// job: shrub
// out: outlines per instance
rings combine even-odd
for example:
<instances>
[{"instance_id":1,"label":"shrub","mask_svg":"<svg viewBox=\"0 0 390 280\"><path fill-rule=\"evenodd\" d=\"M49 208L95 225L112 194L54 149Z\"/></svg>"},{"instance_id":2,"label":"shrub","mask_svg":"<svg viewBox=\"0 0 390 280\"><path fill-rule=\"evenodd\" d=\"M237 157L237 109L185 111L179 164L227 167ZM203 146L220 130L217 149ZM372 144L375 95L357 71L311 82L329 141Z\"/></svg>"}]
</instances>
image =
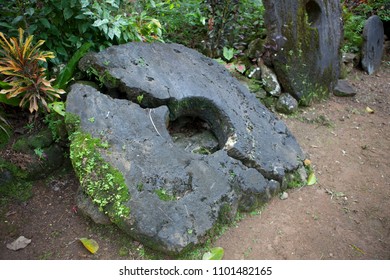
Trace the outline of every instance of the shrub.
<instances>
[{"instance_id":1,"label":"shrub","mask_svg":"<svg viewBox=\"0 0 390 280\"><path fill-rule=\"evenodd\" d=\"M343 0L341 1L343 8L344 36L344 43L341 49L345 52L359 52L361 45L363 41L362 37L362 33L364 26L365 20L371 16L376 14L384 21L390 21L390 4L388 0Z\"/></svg>"},{"instance_id":2,"label":"shrub","mask_svg":"<svg viewBox=\"0 0 390 280\"><path fill-rule=\"evenodd\" d=\"M222 53L223 47L234 47L238 48L240 45L247 46L253 39L264 37L266 34L263 18L265 9L261 0L245 0L241 1L233 0L222 1L218 0L208 0L206 1L209 12L208 17L208 27L209 29L207 43L208 51L208 55L212 57L221 57Z\"/></svg>"},{"instance_id":3,"label":"shrub","mask_svg":"<svg viewBox=\"0 0 390 280\"><path fill-rule=\"evenodd\" d=\"M55 79L49 80L46 79L46 68L41 64L46 63L46 58L54 58L53 52L44 51L40 51L39 48L45 41L41 40L35 45L32 44L33 36L31 35L24 39L24 33L23 29L19 29L19 39L13 37L8 41L4 34L0 31L0 73L6 77L4 82L7 82L10 88L1 90L0 94L5 94L8 99L13 98L21 98L19 106L24 107L28 104L30 113L38 111L39 107L44 107L48 112L49 110L47 103L61 97L59 94L65 93L63 90L53 88L50 83Z\"/></svg>"},{"instance_id":4,"label":"shrub","mask_svg":"<svg viewBox=\"0 0 390 280\"><path fill-rule=\"evenodd\" d=\"M157 20L148 16L145 11L138 12L136 9L135 1L117 0L28 0L24 1L9 1L4 4L0 4L3 11L0 15L0 30L16 36L17 28L20 27L26 30L27 34L36 34L37 39L45 40L45 48L55 53L57 58L51 61L57 64L68 61L73 52L87 42L93 42L93 49L100 50L112 45L133 41L146 41L161 40L161 25Z\"/></svg>"}]
</instances>

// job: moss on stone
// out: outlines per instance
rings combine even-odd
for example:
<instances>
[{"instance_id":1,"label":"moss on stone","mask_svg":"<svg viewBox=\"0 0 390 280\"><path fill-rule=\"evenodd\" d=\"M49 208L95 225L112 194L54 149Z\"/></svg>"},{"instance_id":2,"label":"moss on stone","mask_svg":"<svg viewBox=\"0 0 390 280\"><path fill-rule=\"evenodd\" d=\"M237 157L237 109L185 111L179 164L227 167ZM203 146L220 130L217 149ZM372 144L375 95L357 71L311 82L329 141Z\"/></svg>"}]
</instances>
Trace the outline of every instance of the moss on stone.
<instances>
[{"instance_id":1,"label":"moss on stone","mask_svg":"<svg viewBox=\"0 0 390 280\"><path fill-rule=\"evenodd\" d=\"M288 19L282 29L282 33L287 39L283 47L273 59L274 66L278 73L278 77L282 83L286 92L296 95L300 100L300 105L308 106L314 100L327 98L333 86L333 75L332 66L322 72L324 73L319 73L315 61L317 61L318 52L313 52L313 49L320 49L319 42L319 33L318 29L310 24L306 9L304 0L299 0L298 11L286 11L288 14ZM318 77L322 79L319 81Z\"/></svg>"},{"instance_id":2,"label":"moss on stone","mask_svg":"<svg viewBox=\"0 0 390 280\"><path fill-rule=\"evenodd\" d=\"M76 173L80 181L81 187L86 194L90 196L92 200L99 208L99 210L109 216L113 222L118 222L122 219L129 216L130 212L130 208L125 204L130 200L130 195L122 173L104 160L101 154L102 150L107 148L107 144L102 142L101 139L92 137L89 133L82 132L80 129L80 119L75 115L67 113L66 118L67 127L72 132L70 136L71 143L70 148L70 157Z\"/></svg>"},{"instance_id":3,"label":"moss on stone","mask_svg":"<svg viewBox=\"0 0 390 280\"><path fill-rule=\"evenodd\" d=\"M8 199L14 199L18 201L25 201L29 199L32 195L32 184L27 180L28 174L24 171L13 164L7 161L0 157L0 197Z\"/></svg>"}]
</instances>

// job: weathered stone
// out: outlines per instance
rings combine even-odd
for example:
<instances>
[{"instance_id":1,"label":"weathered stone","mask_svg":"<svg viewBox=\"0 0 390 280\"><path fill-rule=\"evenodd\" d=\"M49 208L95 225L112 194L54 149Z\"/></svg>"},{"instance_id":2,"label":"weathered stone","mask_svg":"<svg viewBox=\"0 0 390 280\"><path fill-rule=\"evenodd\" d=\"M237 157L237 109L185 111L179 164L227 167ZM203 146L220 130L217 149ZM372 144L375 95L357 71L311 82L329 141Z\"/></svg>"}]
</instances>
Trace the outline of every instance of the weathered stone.
<instances>
[{"instance_id":1,"label":"weathered stone","mask_svg":"<svg viewBox=\"0 0 390 280\"><path fill-rule=\"evenodd\" d=\"M169 253L180 252L189 245L201 243L204 237L218 222L231 220L238 208L249 210L269 200L271 196L287 187L286 176L302 168L303 154L298 144L283 122L279 120L220 65L195 51L180 45L132 43L108 48L99 54L91 53L80 60L80 68L85 71L91 68L99 71L101 79L112 95L128 100L114 99L87 85L75 84L67 97L67 111L80 117L79 130L108 143L108 148L99 150L105 161L122 173L131 198L126 204L130 209L130 214L115 223L135 238L156 249ZM208 153L197 153L175 142L170 132L174 122L188 117L202 119L205 130L212 133L219 146ZM109 205L103 209L110 216L111 209Z\"/></svg>"},{"instance_id":2,"label":"weathered stone","mask_svg":"<svg viewBox=\"0 0 390 280\"><path fill-rule=\"evenodd\" d=\"M290 93L304 105L308 105L313 98L322 98L328 96L337 82L339 75L340 54L339 50L342 37L342 28L340 0L287 0L283 1L265 0L263 2L266 9L265 18L268 40L270 47L270 57L279 80L284 90Z\"/></svg>"},{"instance_id":3,"label":"weathered stone","mask_svg":"<svg viewBox=\"0 0 390 280\"><path fill-rule=\"evenodd\" d=\"M64 151L61 146L54 142L51 131L48 129L43 129L35 134L20 137L11 148L16 151L26 155L24 155L25 160L23 164L23 168L27 174L27 179L33 180L46 178L51 173L60 168L64 162Z\"/></svg>"},{"instance_id":4,"label":"weathered stone","mask_svg":"<svg viewBox=\"0 0 390 280\"><path fill-rule=\"evenodd\" d=\"M294 97L287 93L283 93L278 99L278 100L275 105L275 108L278 112L286 114L291 114L297 111L298 109L298 103L296 99Z\"/></svg>"},{"instance_id":5,"label":"weathered stone","mask_svg":"<svg viewBox=\"0 0 390 280\"><path fill-rule=\"evenodd\" d=\"M280 96L281 92L281 88L276 75L270 68L263 64L260 64L261 76L263 84L263 86L266 92L267 92L271 95L276 97Z\"/></svg>"},{"instance_id":6,"label":"weathered stone","mask_svg":"<svg viewBox=\"0 0 390 280\"><path fill-rule=\"evenodd\" d=\"M374 15L369 18L366 22L363 31L362 59L361 63L364 70L370 75L376 71L377 71L380 66L383 54L384 36L384 29L383 24L381 20L378 16Z\"/></svg>"},{"instance_id":7,"label":"weathered stone","mask_svg":"<svg viewBox=\"0 0 390 280\"><path fill-rule=\"evenodd\" d=\"M351 73L354 67L357 66L360 60L359 56L355 54L351 53L343 53L342 56L342 61L340 73L340 79L344 79L349 75L347 74Z\"/></svg>"},{"instance_id":8,"label":"weathered stone","mask_svg":"<svg viewBox=\"0 0 390 280\"><path fill-rule=\"evenodd\" d=\"M339 80L335 88L334 89L334 94L335 96L344 97L351 97L356 95L356 90L345 80Z\"/></svg>"}]
</instances>

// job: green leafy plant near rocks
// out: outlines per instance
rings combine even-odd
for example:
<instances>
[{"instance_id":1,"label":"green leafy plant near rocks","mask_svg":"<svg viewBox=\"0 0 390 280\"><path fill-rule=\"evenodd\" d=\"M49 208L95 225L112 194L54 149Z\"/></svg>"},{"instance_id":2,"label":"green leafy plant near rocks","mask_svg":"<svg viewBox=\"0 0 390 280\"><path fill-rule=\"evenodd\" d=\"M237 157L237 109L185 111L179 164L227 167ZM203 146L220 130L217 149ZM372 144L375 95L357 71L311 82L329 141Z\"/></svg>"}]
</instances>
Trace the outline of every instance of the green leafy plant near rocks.
<instances>
[{"instance_id":1,"label":"green leafy plant near rocks","mask_svg":"<svg viewBox=\"0 0 390 280\"><path fill-rule=\"evenodd\" d=\"M13 37L8 40L4 34L0 31L0 74L5 75L4 82L8 83L9 87L0 91L0 94L5 94L7 99L16 99L20 100L19 106L24 107L28 105L30 113L37 112L39 108L43 108L49 111L48 105L48 101L53 101L60 98L60 94L66 93L63 90L55 88L50 84L55 79L47 80L46 68L42 64L47 62L47 58L54 58L54 53L46 51L42 51L38 48L45 42L41 40L35 45L33 45L33 36L31 35L25 38L24 34L24 30L20 28L18 38Z\"/></svg>"},{"instance_id":2,"label":"green leafy plant near rocks","mask_svg":"<svg viewBox=\"0 0 390 280\"><path fill-rule=\"evenodd\" d=\"M22 202L28 200L32 195L32 184L27 180L28 174L16 166L5 160L0 157L0 207L8 200L14 200ZM8 172L9 175L5 176Z\"/></svg>"},{"instance_id":3,"label":"green leafy plant near rocks","mask_svg":"<svg viewBox=\"0 0 390 280\"><path fill-rule=\"evenodd\" d=\"M162 37L161 23L155 18L149 17L146 10L136 11L136 1L116 0L30 0L22 1L18 0L0 4L2 11L0 18L0 31L6 32L11 36L17 34L17 28L22 27L29 34L36 34L37 38L45 41L45 47L55 53L57 58L52 62L59 64L68 61L75 49L80 48L85 42L93 42L93 46L97 51L112 45L133 41L160 41Z\"/></svg>"},{"instance_id":4,"label":"green leafy plant near rocks","mask_svg":"<svg viewBox=\"0 0 390 280\"><path fill-rule=\"evenodd\" d=\"M79 178L81 186L85 193L89 195L93 201L99 208L99 210L107 215L115 222L117 222L130 214L130 209L125 203L129 200L130 196L122 174L103 159L100 152L108 147L108 143L102 142L101 139L92 137L90 134L79 131L79 119L76 115L66 114L66 120L67 126L72 132L70 136L71 143L70 148L70 158L77 175Z\"/></svg>"},{"instance_id":5,"label":"green leafy plant near rocks","mask_svg":"<svg viewBox=\"0 0 390 280\"><path fill-rule=\"evenodd\" d=\"M362 34L363 29L365 21L372 15L376 15L380 17L382 21L390 21L390 2L387 0L374 0L362 1L340 0L343 8L344 36L344 42L342 48L343 52L349 52L356 53L360 51L360 48L363 41Z\"/></svg>"}]
</instances>

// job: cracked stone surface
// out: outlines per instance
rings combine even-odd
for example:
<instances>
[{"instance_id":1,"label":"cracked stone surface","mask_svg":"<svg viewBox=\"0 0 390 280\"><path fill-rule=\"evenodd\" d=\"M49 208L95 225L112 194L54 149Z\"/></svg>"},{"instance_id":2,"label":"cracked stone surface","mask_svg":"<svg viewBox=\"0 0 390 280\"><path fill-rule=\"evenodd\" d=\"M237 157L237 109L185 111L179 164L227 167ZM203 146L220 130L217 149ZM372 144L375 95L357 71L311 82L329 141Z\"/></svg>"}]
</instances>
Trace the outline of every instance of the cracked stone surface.
<instances>
[{"instance_id":1,"label":"cracked stone surface","mask_svg":"<svg viewBox=\"0 0 390 280\"><path fill-rule=\"evenodd\" d=\"M130 43L125 45L111 47L99 53L90 53L80 61L80 70L87 71L93 68L98 71L104 86L102 90L80 83L73 85L67 99L67 111L79 116L81 120L80 129L109 143L109 148L101 151L103 158L123 174L131 197L127 204L131 210L130 215L117 222L118 226L144 244L167 253L178 253L189 246L203 242L208 232L219 222L226 222L234 217L238 209L249 211L269 200L273 195L285 189L289 175L302 170L303 151L283 122L279 120L219 64L195 51L178 44L159 44ZM217 149L205 154L192 152L181 144L176 144L170 132L170 124L182 118L196 118L203 120L207 127L207 132L214 135ZM160 191L171 199L163 200L159 195Z\"/></svg>"}]
</instances>

